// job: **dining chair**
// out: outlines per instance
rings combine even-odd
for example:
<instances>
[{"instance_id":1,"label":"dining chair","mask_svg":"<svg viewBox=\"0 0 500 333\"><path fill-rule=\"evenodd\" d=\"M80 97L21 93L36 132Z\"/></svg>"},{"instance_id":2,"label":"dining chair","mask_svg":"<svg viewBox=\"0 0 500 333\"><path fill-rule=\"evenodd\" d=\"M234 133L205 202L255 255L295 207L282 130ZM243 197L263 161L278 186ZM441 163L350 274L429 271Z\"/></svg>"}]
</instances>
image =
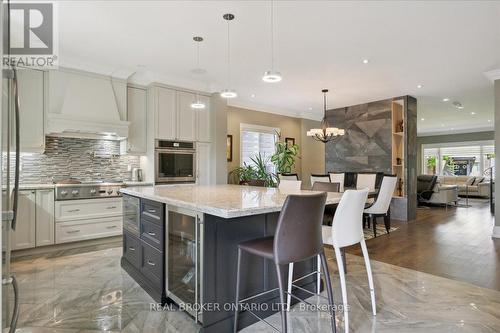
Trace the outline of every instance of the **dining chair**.
<instances>
[{"instance_id":1,"label":"dining chair","mask_svg":"<svg viewBox=\"0 0 500 333\"><path fill-rule=\"evenodd\" d=\"M382 182L378 195L375 202L370 206L364 210L364 221L368 222L368 225L373 224L373 228L374 236L377 237L376 228L376 221L377 217L383 217L385 226L387 233L389 233L390 229L390 206L391 202L397 182L397 176L384 176Z\"/></svg>"},{"instance_id":2,"label":"dining chair","mask_svg":"<svg viewBox=\"0 0 500 333\"><path fill-rule=\"evenodd\" d=\"M374 173L359 173L357 174L356 183L356 189L359 190L367 188L370 192L374 192L376 187L376 174Z\"/></svg>"},{"instance_id":3,"label":"dining chair","mask_svg":"<svg viewBox=\"0 0 500 333\"><path fill-rule=\"evenodd\" d=\"M302 181L296 180L289 180L283 179L282 181L281 179L278 187L279 191L286 192L294 191L298 191L302 189L301 188Z\"/></svg>"},{"instance_id":4,"label":"dining chair","mask_svg":"<svg viewBox=\"0 0 500 333\"><path fill-rule=\"evenodd\" d=\"M299 180L298 174L296 173L279 173L278 176L280 180Z\"/></svg>"},{"instance_id":5,"label":"dining chair","mask_svg":"<svg viewBox=\"0 0 500 333\"><path fill-rule=\"evenodd\" d=\"M340 188L339 190L340 192L344 192L345 174L346 173L329 173L330 181L330 182L334 183L338 183L340 184Z\"/></svg>"},{"instance_id":6,"label":"dining chair","mask_svg":"<svg viewBox=\"0 0 500 333\"><path fill-rule=\"evenodd\" d=\"M323 243L332 245L334 248L341 284L342 300L344 307L344 318L345 332L348 332L349 324L347 294L344 264L341 249L356 244L360 244L366 268L371 299L372 311L373 315L376 316L376 308L375 295L372 272L362 226L363 212L368 194L368 189L362 190L347 190L343 195L337 208L329 235L325 235L323 231Z\"/></svg>"},{"instance_id":7,"label":"dining chair","mask_svg":"<svg viewBox=\"0 0 500 333\"><path fill-rule=\"evenodd\" d=\"M330 182L330 178L328 174L311 174L310 178L311 184L311 186L313 186L315 182L325 182L329 183Z\"/></svg>"}]
</instances>

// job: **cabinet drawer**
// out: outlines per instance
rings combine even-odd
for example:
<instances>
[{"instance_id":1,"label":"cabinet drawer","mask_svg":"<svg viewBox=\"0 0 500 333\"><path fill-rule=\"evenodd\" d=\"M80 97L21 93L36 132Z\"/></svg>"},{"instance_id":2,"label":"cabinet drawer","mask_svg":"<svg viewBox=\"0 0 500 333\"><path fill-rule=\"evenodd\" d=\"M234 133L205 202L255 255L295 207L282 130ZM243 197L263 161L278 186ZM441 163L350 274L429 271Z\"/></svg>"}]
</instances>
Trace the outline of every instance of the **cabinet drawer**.
<instances>
[{"instance_id":1,"label":"cabinet drawer","mask_svg":"<svg viewBox=\"0 0 500 333\"><path fill-rule=\"evenodd\" d=\"M123 237L123 256L135 267L140 269L141 265L141 244L140 240L136 237L127 232L124 232Z\"/></svg>"},{"instance_id":2,"label":"cabinet drawer","mask_svg":"<svg viewBox=\"0 0 500 333\"><path fill-rule=\"evenodd\" d=\"M56 244L75 241L99 238L120 235L122 234L122 221L121 217L113 217L109 218L105 218L84 220L79 220L56 223Z\"/></svg>"},{"instance_id":3,"label":"cabinet drawer","mask_svg":"<svg viewBox=\"0 0 500 333\"><path fill-rule=\"evenodd\" d=\"M164 217L164 204L152 201L141 199L141 219L143 218L159 223L163 223Z\"/></svg>"},{"instance_id":4,"label":"cabinet drawer","mask_svg":"<svg viewBox=\"0 0 500 333\"><path fill-rule=\"evenodd\" d=\"M162 287L164 274L163 276L164 269L163 260L163 254L153 247L143 241L142 242L142 258L141 269L145 277L152 282L152 284L160 288Z\"/></svg>"},{"instance_id":5,"label":"cabinet drawer","mask_svg":"<svg viewBox=\"0 0 500 333\"><path fill-rule=\"evenodd\" d=\"M55 217L57 222L62 221L80 219L86 219L122 215L123 210L122 207L122 198L107 198L105 199L98 199L57 201L55 207Z\"/></svg>"},{"instance_id":6,"label":"cabinet drawer","mask_svg":"<svg viewBox=\"0 0 500 333\"><path fill-rule=\"evenodd\" d=\"M161 252L164 252L163 248L164 232L163 227L156 223L143 219L141 222L141 239L150 245L156 248Z\"/></svg>"}]
</instances>

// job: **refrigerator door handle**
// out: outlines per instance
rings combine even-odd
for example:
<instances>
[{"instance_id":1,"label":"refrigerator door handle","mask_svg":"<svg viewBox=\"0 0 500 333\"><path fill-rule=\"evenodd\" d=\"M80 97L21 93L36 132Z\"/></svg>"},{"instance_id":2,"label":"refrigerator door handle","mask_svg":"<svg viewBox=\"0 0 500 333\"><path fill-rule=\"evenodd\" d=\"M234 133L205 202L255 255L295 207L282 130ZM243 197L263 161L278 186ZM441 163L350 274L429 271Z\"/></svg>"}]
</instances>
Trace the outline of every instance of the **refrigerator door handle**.
<instances>
[{"instance_id":1,"label":"refrigerator door handle","mask_svg":"<svg viewBox=\"0 0 500 333\"><path fill-rule=\"evenodd\" d=\"M12 230L16 230L17 214L18 205L19 189L19 184L20 162L20 114L20 103L18 85L18 81L17 70L14 66L12 69L13 73L14 104L14 109L15 113L14 117L15 121L15 172L14 177L13 200L13 206L12 210L13 212L12 225Z\"/></svg>"}]
</instances>

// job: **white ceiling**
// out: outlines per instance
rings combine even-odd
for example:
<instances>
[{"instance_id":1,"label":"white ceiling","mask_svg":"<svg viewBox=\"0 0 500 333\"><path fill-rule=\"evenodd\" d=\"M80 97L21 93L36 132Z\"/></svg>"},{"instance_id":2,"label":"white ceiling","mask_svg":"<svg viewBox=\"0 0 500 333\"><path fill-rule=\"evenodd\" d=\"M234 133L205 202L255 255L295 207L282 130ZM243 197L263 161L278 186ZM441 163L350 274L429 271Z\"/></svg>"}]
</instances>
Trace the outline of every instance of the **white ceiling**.
<instances>
[{"instance_id":1,"label":"white ceiling","mask_svg":"<svg viewBox=\"0 0 500 333\"><path fill-rule=\"evenodd\" d=\"M270 1L60 1L58 11L60 64L112 74L137 72L135 79L158 80L188 88L214 92L226 87L226 23L222 18L223 13L232 12L236 17L231 26L232 62L232 86L240 95L229 104L266 111L319 119L322 115L321 88L330 88L329 109L408 94L418 98L419 134L493 129L493 92L492 84L483 73L500 67L500 2L456 2L448 1L416 2L292 1L275 1L276 43L276 69L282 72L284 81L274 84L261 82L261 76L270 66ZM201 65L207 72L202 75L191 72L196 67L193 35L202 35L205 39L201 47ZM442 101L445 96L461 102L465 108L461 111ZM366 65L361 62L366 58L371 61Z\"/></svg>"}]
</instances>

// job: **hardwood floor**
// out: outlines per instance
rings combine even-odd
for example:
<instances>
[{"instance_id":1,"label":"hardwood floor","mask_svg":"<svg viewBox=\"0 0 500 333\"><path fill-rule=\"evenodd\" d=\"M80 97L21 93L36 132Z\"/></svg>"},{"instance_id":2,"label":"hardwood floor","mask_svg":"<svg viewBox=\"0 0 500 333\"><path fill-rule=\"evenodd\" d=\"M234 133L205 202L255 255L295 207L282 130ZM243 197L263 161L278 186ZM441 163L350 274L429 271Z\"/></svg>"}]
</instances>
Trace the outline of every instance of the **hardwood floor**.
<instances>
[{"instance_id":1,"label":"hardwood floor","mask_svg":"<svg viewBox=\"0 0 500 333\"><path fill-rule=\"evenodd\" d=\"M408 223L392 222L398 225L398 230L367 241L369 252L371 259L444 277L467 282L490 289L500 290L500 240L491 237L494 220L489 211L488 202L471 199L472 208L454 207L447 210L438 207L418 209L417 220ZM360 249L356 247L348 248L347 253L361 255Z\"/></svg>"}]
</instances>

